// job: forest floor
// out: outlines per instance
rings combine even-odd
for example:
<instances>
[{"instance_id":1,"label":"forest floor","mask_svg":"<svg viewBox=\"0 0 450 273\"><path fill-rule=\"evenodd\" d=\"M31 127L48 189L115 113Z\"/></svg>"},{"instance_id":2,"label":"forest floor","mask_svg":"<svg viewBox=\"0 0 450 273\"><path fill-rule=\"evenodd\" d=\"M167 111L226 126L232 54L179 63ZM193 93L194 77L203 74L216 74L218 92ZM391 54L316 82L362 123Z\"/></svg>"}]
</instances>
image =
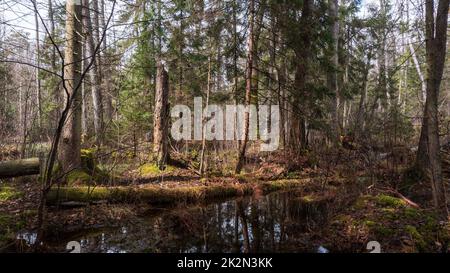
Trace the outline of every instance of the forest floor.
<instances>
[{"instance_id":1,"label":"forest floor","mask_svg":"<svg viewBox=\"0 0 450 273\"><path fill-rule=\"evenodd\" d=\"M414 184L414 188L408 184L411 175L398 159L387 157L381 160L375 160L352 151L343 150L324 155L292 155L280 154L263 157L249 156L249 163L242 176L222 173L212 173L206 178L202 178L189 167L170 166L162 172L151 164L115 166L116 175L107 182L99 183L94 173L77 173L72 176L69 185L53 189L48 198L48 236L57 231L72 232L92 228L119 226L124 223L133 223L152 206L184 207L190 204L204 204L246 195L256 196L284 190L295 190L301 201L313 206L326 203L332 212L323 228L311 231L305 234L333 251L344 252L352 251L367 252L365 248L368 241L379 241L385 252L440 252L449 250L450 228L448 224L439 222L431 207L427 186L422 183ZM24 241L16 240L18 232L35 228L40 186L33 177L0 181L0 249L20 251L24 249Z\"/></svg>"}]
</instances>

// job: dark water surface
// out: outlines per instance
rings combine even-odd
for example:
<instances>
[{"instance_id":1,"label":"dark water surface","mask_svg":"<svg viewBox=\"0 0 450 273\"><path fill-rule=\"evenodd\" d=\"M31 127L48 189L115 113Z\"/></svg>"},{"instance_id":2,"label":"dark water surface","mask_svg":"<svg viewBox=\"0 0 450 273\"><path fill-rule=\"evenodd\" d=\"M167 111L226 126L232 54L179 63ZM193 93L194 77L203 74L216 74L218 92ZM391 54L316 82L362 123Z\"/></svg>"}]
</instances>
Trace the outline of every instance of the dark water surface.
<instances>
[{"instance_id":1,"label":"dark water surface","mask_svg":"<svg viewBox=\"0 0 450 273\"><path fill-rule=\"evenodd\" d=\"M56 236L51 238L45 243L50 251L61 252L67 251L66 246L69 241L78 241L81 245L81 252L167 252L186 253L223 252L227 253L244 252L316 252L319 247L314 234L321 229L328 219L330 202L311 202L301 198L299 193L292 191L273 193L265 196L240 198L223 202L200 206L172 209L154 209L136 223L113 228L82 232L71 236ZM32 242L34 234L24 233L18 235L18 239Z\"/></svg>"}]
</instances>

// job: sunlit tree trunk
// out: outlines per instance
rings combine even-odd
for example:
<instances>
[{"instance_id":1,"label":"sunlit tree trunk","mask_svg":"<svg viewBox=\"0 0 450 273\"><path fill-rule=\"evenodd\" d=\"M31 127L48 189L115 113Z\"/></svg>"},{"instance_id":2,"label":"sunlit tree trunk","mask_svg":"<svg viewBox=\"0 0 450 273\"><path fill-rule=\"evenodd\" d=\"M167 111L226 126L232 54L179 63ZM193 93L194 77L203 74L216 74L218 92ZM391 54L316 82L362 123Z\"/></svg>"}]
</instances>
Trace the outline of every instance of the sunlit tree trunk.
<instances>
[{"instance_id":1,"label":"sunlit tree trunk","mask_svg":"<svg viewBox=\"0 0 450 273\"><path fill-rule=\"evenodd\" d=\"M157 65L157 78L156 85L155 104L154 121L153 144L153 151L158 165L160 169L164 169L168 159L169 159L168 148L168 139L169 107L168 103L169 91L169 82L168 75L165 69L163 64L159 62Z\"/></svg>"},{"instance_id":2,"label":"sunlit tree trunk","mask_svg":"<svg viewBox=\"0 0 450 273\"><path fill-rule=\"evenodd\" d=\"M250 0L249 7L250 11L249 18L249 27L248 42L247 63L246 82L245 105L249 106L251 102L252 80L253 63L254 51L254 45L253 36L255 8L254 7L254 0ZM244 118L244 135L241 147L240 148L238 160L235 170L235 173L239 174L241 171L244 164L246 150L248 142L249 135L250 117L250 111L246 111Z\"/></svg>"},{"instance_id":3,"label":"sunlit tree trunk","mask_svg":"<svg viewBox=\"0 0 450 273\"><path fill-rule=\"evenodd\" d=\"M82 11L81 0L68 0L66 4L67 17L66 22L66 37L64 79L64 83L67 89L66 100L73 98L62 133L62 139L59 150L59 160L63 173L66 173L81 166L81 104L81 92L75 92L75 88L79 85L81 78L82 38L80 34L82 33L82 26L81 22Z\"/></svg>"},{"instance_id":4,"label":"sunlit tree trunk","mask_svg":"<svg viewBox=\"0 0 450 273\"><path fill-rule=\"evenodd\" d=\"M100 144L102 140L103 130L103 112L102 95L101 91L99 87L101 80L99 76L100 66L99 59L94 55L95 51L95 47L93 33L94 33L91 20L91 15L89 7L89 0L83 0L83 21L85 28L86 54L88 60L93 59L92 66L89 72L90 78L90 84L92 96L93 115L94 125L94 132L96 143Z\"/></svg>"},{"instance_id":5,"label":"sunlit tree trunk","mask_svg":"<svg viewBox=\"0 0 450 273\"><path fill-rule=\"evenodd\" d=\"M38 1L34 0L35 13L34 18L35 16L35 23L36 47L36 51L35 55L36 63L37 66L35 70L36 84L36 95L37 99L38 115L37 117L39 129L38 129L41 133L42 127L42 102L41 85L40 72L39 74L40 68L39 70L40 64L40 50L39 19L38 13L37 2Z\"/></svg>"},{"instance_id":6,"label":"sunlit tree trunk","mask_svg":"<svg viewBox=\"0 0 450 273\"><path fill-rule=\"evenodd\" d=\"M102 45L101 46L103 54L102 53L102 58L99 59L99 66L101 73L104 87L103 90L102 100L104 104L105 119L109 122L113 117L114 111L112 101L112 96L111 91L112 93L111 81L112 81L110 73L111 73L110 65L108 63L107 40L107 36L108 35L103 35ZM105 27L106 27L105 4L105 0L100 0L100 8L97 2L97 8L99 8L99 25L102 30L106 34ZM107 77L104 76L107 75Z\"/></svg>"},{"instance_id":7,"label":"sunlit tree trunk","mask_svg":"<svg viewBox=\"0 0 450 273\"><path fill-rule=\"evenodd\" d=\"M61 96L60 87L58 84L51 92L52 97L54 102L56 106L51 112L50 114L52 123L54 122L56 124L58 119L60 115L60 107L59 103L61 102ZM56 38L55 35L55 25L53 5L53 0L49 0L48 3L48 13L50 32L51 39L53 40ZM51 70L55 73L57 69L56 60L57 56L56 52L56 48L55 46L51 46L51 56L50 54ZM50 126L50 129L54 129L54 126Z\"/></svg>"}]
</instances>

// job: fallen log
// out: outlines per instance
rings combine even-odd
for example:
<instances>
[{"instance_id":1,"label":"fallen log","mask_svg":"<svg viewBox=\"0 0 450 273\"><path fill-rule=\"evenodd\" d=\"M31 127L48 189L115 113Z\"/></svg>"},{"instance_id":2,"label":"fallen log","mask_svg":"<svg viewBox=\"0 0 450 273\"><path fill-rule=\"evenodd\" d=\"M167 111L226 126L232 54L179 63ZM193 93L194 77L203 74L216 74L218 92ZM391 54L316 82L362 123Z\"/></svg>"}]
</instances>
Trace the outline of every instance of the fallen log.
<instances>
[{"instance_id":1,"label":"fallen log","mask_svg":"<svg viewBox=\"0 0 450 273\"><path fill-rule=\"evenodd\" d=\"M5 178L15 177L22 176L40 174L40 158L27 158L29 159L16 160L0 162L0 179Z\"/></svg>"},{"instance_id":2,"label":"fallen log","mask_svg":"<svg viewBox=\"0 0 450 273\"><path fill-rule=\"evenodd\" d=\"M47 205L55 205L63 203L75 204L86 203L101 203L105 202L112 203L135 203L138 201L154 205L163 205L179 203L196 203L209 200L217 200L260 193L265 194L280 190L302 187L311 181L310 179L304 179L302 180L283 180L253 183L235 184L236 183L221 185L223 184L203 186L187 186L183 187L167 188L151 185L147 185L139 187L133 186L114 186L110 187L98 186L92 187L84 186L51 188L47 196Z\"/></svg>"}]
</instances>

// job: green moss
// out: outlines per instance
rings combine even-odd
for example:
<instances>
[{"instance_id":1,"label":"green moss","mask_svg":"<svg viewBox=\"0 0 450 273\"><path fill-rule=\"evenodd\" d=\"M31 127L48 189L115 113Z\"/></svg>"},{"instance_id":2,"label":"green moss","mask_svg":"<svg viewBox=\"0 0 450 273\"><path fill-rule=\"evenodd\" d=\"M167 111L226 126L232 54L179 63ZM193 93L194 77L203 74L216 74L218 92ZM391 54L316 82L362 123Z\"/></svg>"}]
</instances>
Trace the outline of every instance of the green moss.
<instances>
[{"instance_id":1,"label":"green moss","mask_svg":"<svg viewBox=\"0 0 450 273\"><path fill-rule=\"evenodd\" d=\"M89 184L93 182L94 182L94 178L85 171L83 170L75 169L77 170L73 170L66 175L66 180L68 184L68 185L85 184Z\"/></svg>"},{"instance_id":2,"label":"green moss","mask_svg":"<svg viewBox=\"0 0 450 273\"><path fill-rule=\"evenodd\" d=\"M14 239L14 236L17 231L21 229L25 226L25 222L22 218L18 220L13 217L9 215L0 213L0 246Z\"/></svg>"},{"instance_id":3,"label":"green moss","mask_svg":"<svg viewBox=\"0 0 450 273\"><path fill-rule=\"evenodd\" d=\"M156 164L152 163L148 163L143 165L139 168L139 170L140 174L144 176L149 175L159 175L171 172L175 170L175 167L168 165L166 165L164 170L160 170L158 166Z\"/></svg>"},{"instance_id":4,"label":"green moss","mask_svg":"<svg viewBox=\"0 0 450 273\"><path fill-rule=\"evenodd\" d=\"M389 208L382 208L379 210L381 213L379 217L380 217L380 220L394 221L400 218L401 213L396 208L392 208L388 207Z\"/></svg>"},{"instance_id":5,"label":"green moss","mask_svg":"<svg viewBox=\"0 0 450 273\"><path fill-rule=\"evenodd\" d=\"M92 171L95 170L96 165L95 158L95 154L96 150L92 148L88 149L81 149L81 156L82 168L88 170Z\"/></svg>"},{"instance_id":6,"label":"green moss","mask_svg":"<svg viewBox=\"0 0 450 273\"><path fill-rule=\"evenodd\" d=\"M0 227L2 227L6 226L9 222L10 216L5 214L0 214Z\"/></svg>"},{"instance_id":7,"label":"green moss","mask_svg":"<svg viewBox=\"0 0 450 273\"><path fill-rule=\"evenodd\" d=\"M0 201L6 201L19 198L23 196L23 193L18 191L12 187L8 186L1 186L0 189Z\"/></svg>"},{"instance_id":8,"label":"green moss","mask_svg":"<svg viewBox=\"0 0 450 273\"><path fill-rule=\"evenodd\" d=\"M450 241L450 229L448 230L439 225L438 217L434 212L424 209L411 207L401 199L386 195L369 196L365 195L358 198L350 209L338 218L334 218L334 222L341 225L334 225L340 229L344 226L349 235L348 239L353 241L353 236L363 236L386 242L386 249L396 252L412 251L427 252L433 252L440 251L436 244L437 241L444 245ZM396 242L402 241L405 237L410 239L415 245L412 249L406 245ZM395 245L388 243L396 241ZM352 220L353 217L361 220Z\"/></svg>"},{"instance_id":9,"label":"green moss","mask_svg":"<svg viewBox=\"0 0 450 273\"><path fill-rule=\"evenodd\" d=\"M407 207L403 212L404 215L407 219L414 220L418 219L417 220L421 219L423 215L422 214L419 210L415 208Z\"/></svg>"},{"instance_id":10,"label":"green moss","mask_svg":"<svg viewBox=\"0 0 450 273\"><path fill-rule=\"evenodd\" d=\"M377 224L372 228L377 237L379 237L379 238L391 236L395 234L395 230L392 229L392 228L385 226L381 224Z\"/></svg>"},{"instance_id":11,"label":"green moss","mask_svg":"<svg viewBox=\"0 0 450 273\"><path fill-rule=\"evenodd\" d=\"M405 231L414 238L418 238L423 239L423 238L417 230L416 227L410 225L406 225L408 226L405 226Z\"/></svg>"},{"instance_id":12,"label":"green moss","mask_svg":"<svg viewBox=\"0 0 450 273\"><path fill-rule=\"evenodd\" d=\"M313 202L317 199L313 196L311 195L307 195L300 198L303 202L311 203L309 202Z\"/></svg>"},{"instance_id":13,"label":"green moss","mask_svg":"<svg viewBox=\"0 0 450 273\"><path fill-rule=\"evenodd\" d=\"M93 184L102 183L100 182L108 181L110 177L108 173L98 167L95 159L95 155L96 149L93 148L89 149L81 149L81 168L73 170L64 176L68 185ZM59 167L58 168L54 171L58 171Z\"/></svg>"},{"instance_id":14,"label":"green moss","mask_svg":"<svg viewBox=\"0 0 450 273\"><path fill-rule=\"evenodd\" d=\"M415 245L419 251L425 251L427 246L426 240L424 238L421 234L417 229L416 227L410 225L406 225L408 226L405 226L405 231L410 235L412 240L414 241Z\"/></svg>"},{"instance_id":15,"label":"green moss","mask_svg":"<svg viewBox=\"0 0 450 273\"><path fill-rule=\"evenodd\" d=\"M153 204L157 204L181 202L193 202L205 200L243 195L253 192L251 187L232 186L206 186L184 187L169 189L151 186L143 188L121 187L96 187L92 188L84 187L65 187L58 189L52 189L48 196L48 202L55 203L58 199L61 201L73 201L86 202L103 200L107 200L111 202L128 202L141 201Z\"/></svg>"},{"instance_id":16,"label":"green moss","mask_svg":"<svg viewBox=\"0 0 450 273\"><path fill-rule=\"evenodd\" d=\"M47 200L49 204L54 204L60 201L68 201L89 202L93 201L106 200L113 203L123 203L140 201L152 204L162 204L182 202L194 202L247 195L251 194L257 189L264 193L268 193L276 190L292 188L302 184L298 181L270 181L272 182L220 185L198 186L171 188L163 188L155 186L137 187L99 187L101 186L89 187L83 186L54 188L48 193Z\"/></svg>"},{"instance_id":17,"label":"green moss","mask_svg":"<svg viewBox=\"0 0 450 273\"><path fill-rule=\"evenodd\" d=\"M369 220L366 220L362 223L366 226L370 228L373 227L377 226L375 225L377 224L373 221Z\"/></svg>"},{"instance_id":18,"label":"green moss","mask_svg":"<svg viewBox=\"0 0 450 273\"><path fill-rule=\"evenodd\" d=\"M306 184L305 183L309 182L309 178L304 180L279 180L261 183L260 186L263 191L264 195L265 194L276 191L281 190L289 189L302 186Z\"/></svg>"},{"instance_id":19,"label":"green moss","mask_svg":"<svg viewBox=\"0 0 450 273\"><path fill-rule=\"evenodd\" d=\"M156 174L157 174L161 173L161 171L157 165L155 164L143 164L139 169L141 175Z\"/></svg>"},{"instance_id":20,"label":"green moss","mask_svg":"<svg viewBox=\"0 0 450 273\"><path fill-rule=\"evenodd\" d=\"M199 153L196 149L192 149L194 150L191 150L190 155L191 159L195 160L198 159Z\"/></svg>"},{"instance_id":21,"label":"green moss","mask_svg":"<svg viewBox=\"0 0 450 273\"><path fill-rule=\"evenodd\" d=\"M297 171L292 171L294 172L289 172L286 174L286 178L291 179L299 178L300 177L300 173Z\"/></svg>"},{"instance_id":22,"label":"green moss","mask_svg":"<svg viewBox=\"0 0 450 273\"><path fill-rule=\"evenodd\" d=\"M374 197L377 204L381 206L386 207L397 208L406 206L406 202L404 200L394 197L387 195L381 194L379 195Z\"/></svg>"},{"instance_id":23,"label":"green moss","mask_svg":"<svg viewBox=\"0 0 450 273\"><path fill-rule=\"evenodd\" d=\"M387 226L381 221L380 221L376 219L369 218L371 219L366 219L360 222L355 224L355 226L360 226L358 227L364 226L368 228L369 232L373 233L376 237L381 238L394 235L395 234L395 230Z\"/></svg>"}]
</instances>

